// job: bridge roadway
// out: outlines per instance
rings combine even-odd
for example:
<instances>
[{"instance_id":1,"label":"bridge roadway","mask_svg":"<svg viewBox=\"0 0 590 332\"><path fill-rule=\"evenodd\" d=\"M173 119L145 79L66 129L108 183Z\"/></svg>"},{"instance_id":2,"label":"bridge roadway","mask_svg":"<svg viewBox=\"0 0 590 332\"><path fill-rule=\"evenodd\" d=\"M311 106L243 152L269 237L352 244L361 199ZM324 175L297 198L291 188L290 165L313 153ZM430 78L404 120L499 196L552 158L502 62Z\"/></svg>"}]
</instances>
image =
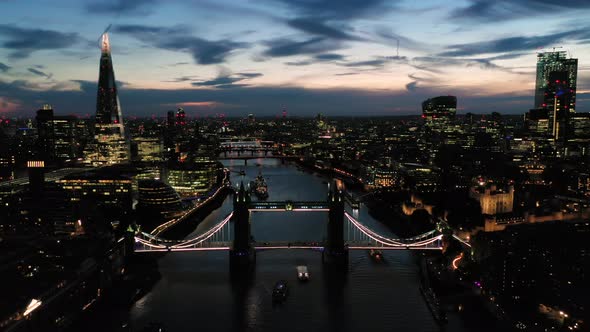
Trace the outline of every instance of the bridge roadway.
<instances>
[{"instance_id":1,"label":"bridge roadway","mask_svg":"<svg viewBox=\"0 0 590 332\"><path fill-rule=\"evenodd\" d=\"M264 158L267 159L271 159L292 160L298 160L304 157L303 156L295 155L291 156L279 155L245 155L237 156L233 155L235 156L220 156L216 159L221 160L248 160Z\"/></svg>"},{"instance_id":2,"label":"bridge roadway","mask_svg":"<svg viewBox=\"0 0 590 332\"><path fill-rule=\"evenodd\" d=\"M271 212L275 212L292 211L296 212L309 211L329 211L329 206L328 202L324 201L265 201L263 202L254 202L249 204L249 211L254 212L258 211Z\"/></svg>"},{"instance_id":3,"label":"bridge roadway","mask_svg":"<svg viewBox=\"0 0 590 332\"><path fill-rule=\"evenodd\" d=\"M270 242L254 242L253 246L257 251L262 250L289 249L302 249L324 251L324 246L322 242L310 242L300 241L298 242L276 241ZM365 241L346 241L346 247L350 250L368 250L372 249L387 250L442 250L442 247L436 245L428 247L420 246L413 246L409 245L405 246L383 246L383 245ZM136 249L135 252L172 252L195 251L226 251L231 249L232 242L208 242L206 243L195 247L177 248L162 248Z\"/></svg>"}]
</instances>

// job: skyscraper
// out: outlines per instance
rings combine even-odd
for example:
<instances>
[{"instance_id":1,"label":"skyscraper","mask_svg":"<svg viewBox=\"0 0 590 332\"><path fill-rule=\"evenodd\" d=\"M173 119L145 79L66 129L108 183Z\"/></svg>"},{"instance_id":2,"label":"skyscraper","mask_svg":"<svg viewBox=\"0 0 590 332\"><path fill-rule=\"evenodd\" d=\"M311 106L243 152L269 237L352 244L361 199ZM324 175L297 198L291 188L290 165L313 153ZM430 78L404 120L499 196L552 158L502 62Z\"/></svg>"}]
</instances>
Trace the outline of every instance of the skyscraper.
<instances>
[{"instance_id":1,"label":"skyscraper","mask_svg":"<svg viewBox=\"0 0 590 332\"><path fill-rule=\"evenodd\" d=\"M91 155L87 157L93 165L116 164L129 161L130 157L130 148L128 136L126 135L116 84L111 56L111 52L108 33L104 33L102 37L100 65L97 99L97 105L95 123L95 143L96 147Z\"/></svg>"},{"instance_id":2,"label":"skyscraper","mask_svg":"<svg viewBox=\"0 0 590 332\"><path fill-rule=\"evenodd\" d=\"M37 111L36 116L37 130L38 134L37 147L39 154L39 156L42 160L47 161L52 160L54 156L54 146L55 148L54 133L53 122L54 114L51 105L45 104L42 108Z\"/></svg>"},{"instance_id":3,"label":"skyscraper","mask_svg":"<svg viewBox=\"0 0 590 332\"><path fill-rule=\"evenodd\" d=\"M539 53L537 57L537 68L535 98L535 108L547 110L549 115L549 133L557 139L563 137L568 131L570 124L571 115L575 113L576 103L577 67L579 59L567 58L567 53L563 51L557 52L549 52Z\"/></svg>"},{"instance_id":4,"label":"skyscraper","mask_svg":"<svg viewBox=\"0 0 590 332\"><path fill-rule=\"evenodd\" d=\"M42 108L37 111L36 119L38 136L37 147L38 157L47 163L63 161L76 158L77 154L77 140L75 136L75 128L78 120L72 116L55 116L51 105L45 104Z\"/></svg>"},{"instance_id":5,"label":"skyscraper","mask_svg":"<svg viewBox=\"0 0 590 332\"><path fill-rule=\"evenodd\" d=\"M425 121L426 125L436 131L444 131L449 122L455 118L457 105L457 98L454 96L439 96L425 100L422 104L422 110L423 112L422 117Z\"/></svg>"}]
</instances>

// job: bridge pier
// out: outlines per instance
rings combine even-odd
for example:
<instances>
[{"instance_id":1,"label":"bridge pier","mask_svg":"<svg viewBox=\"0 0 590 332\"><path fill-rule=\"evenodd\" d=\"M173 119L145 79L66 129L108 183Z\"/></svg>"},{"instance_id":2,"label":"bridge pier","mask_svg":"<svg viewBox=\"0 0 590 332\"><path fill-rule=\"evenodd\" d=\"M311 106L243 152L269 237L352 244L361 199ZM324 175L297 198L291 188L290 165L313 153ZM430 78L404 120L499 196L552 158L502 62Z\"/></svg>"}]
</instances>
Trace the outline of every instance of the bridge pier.
<instances>
[{"instance_id":1,"label":"bridge pier","mask_svg":"<svg viewBox=\"0 0 590 332\"><path fill-rule=\"evenodd\" d=\"M250 224L250 213L248 207L250 203L250 195L245 189L242 181L239 191L234 196L234 211L233 215L234 221L234 240L229 252L230 270L231 275L235 277L242 276L253 270L256 259L256 253L252 243Z\"/></svg>"},{"instance_id":2,"label":"bridge pier","mask_svg":"<svg viewBox=\"0 0 590 332\"><path fill-rule=\"evenodd\" d=\"M322 261L326 264L338 269L346 271L348 269L349 255L348 249L344 244L344 193L337 188L336 184L332 184L328 197L329 212L327 230L327 237L322 255Z\"/></svg>"}]
</instances>

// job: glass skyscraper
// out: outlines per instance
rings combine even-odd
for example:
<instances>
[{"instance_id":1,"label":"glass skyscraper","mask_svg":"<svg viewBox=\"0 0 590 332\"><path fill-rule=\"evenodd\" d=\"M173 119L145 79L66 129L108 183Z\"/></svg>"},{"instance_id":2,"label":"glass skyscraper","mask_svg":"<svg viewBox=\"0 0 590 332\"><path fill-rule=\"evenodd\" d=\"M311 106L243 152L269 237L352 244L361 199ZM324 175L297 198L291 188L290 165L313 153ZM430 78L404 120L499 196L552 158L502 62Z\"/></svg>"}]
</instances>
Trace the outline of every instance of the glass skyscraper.
<instances>
[{"instance_id":1,"label":"glass skyscraper","mask_svg":"<svg viewBox=\"0 0 590 332\"><path fill-rule=\"evenodd\" d=\"M105 165L122 163L130 161L130 146L128 137L126 134L119 100L117 90L110 49L109 37L106 32L102 37L100 65L97 98L97 105L95 123L95 138L94 147L85 158L93 165Z\"/></svg>"},{"instance_id":2,"label":"glass skyscraper","mask_svg":"<svg viewBox=\"0 0 590 332\"><path fill-rule=\"evenodd\" d=\"M438 132L446 130L451 121L455 118L457 105L457 98L454 96L439 96L425 100L422 104L422 117L425 121L425 125L433 130Z\"/></svg>"},{"instance_id":3,"label":"glass skyscraper","mask_svg":"<svg viewBox=\"0 0 590 332\"><path fill-rule=\"evenodd\" d=\"M570 125L571 114L575 113L576 102L577 69L578 63L578 59L568 58L566 51L557 51L555 52L549 52L539 53L537 57L537 68L535 98L535 108L547 110L549 115L549 126L550 134L557 139L565 136Z\"/></svg>"}]
</instances>

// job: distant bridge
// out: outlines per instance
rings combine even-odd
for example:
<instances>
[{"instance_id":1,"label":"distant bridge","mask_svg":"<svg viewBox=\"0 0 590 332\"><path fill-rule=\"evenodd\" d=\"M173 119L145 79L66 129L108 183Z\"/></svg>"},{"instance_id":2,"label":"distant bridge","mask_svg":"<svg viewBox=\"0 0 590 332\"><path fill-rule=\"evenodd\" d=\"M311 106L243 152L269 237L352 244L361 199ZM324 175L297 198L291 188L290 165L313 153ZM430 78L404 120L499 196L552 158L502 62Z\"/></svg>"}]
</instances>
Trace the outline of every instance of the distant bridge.
<instances>
[{"instance_id":1,"label":"distant bridge","mask_svg":"<svg viewBox=\"0 0 590 332\"><path fill-rule=\"evenodd\" d=\"M226 154L218 156L218 160L247 160L263 158L268 159L292 160L299 160L305 156L298 155L284 155L266 154L262 155L258 154L252 154L250 155L246 154L236 155L228 155Z\"/></svg>"}]
</instances>

